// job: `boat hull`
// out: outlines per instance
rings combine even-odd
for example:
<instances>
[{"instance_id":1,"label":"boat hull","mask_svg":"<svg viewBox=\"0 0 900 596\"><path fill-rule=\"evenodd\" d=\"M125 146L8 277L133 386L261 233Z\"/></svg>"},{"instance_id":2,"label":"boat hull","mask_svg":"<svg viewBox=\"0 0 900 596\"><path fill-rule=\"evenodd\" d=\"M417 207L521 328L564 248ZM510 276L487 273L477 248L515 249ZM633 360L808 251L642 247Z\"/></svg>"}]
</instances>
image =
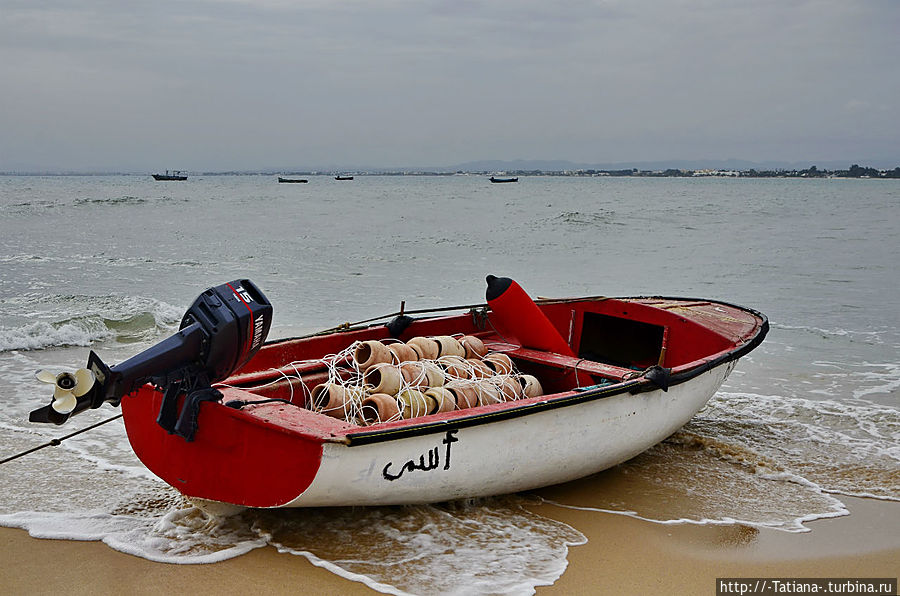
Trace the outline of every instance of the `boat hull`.
<instances>
[{"instance_id":1,"label":"boat hull","mask_svg":"<svg viewBox=\"0 0 900 596\"><path fill-rule=\"evenodd\" d=\"M509 343L504 321L494 310L474 308L463 314L422 318L399 332L382 323L267 343L245 367L217 387L223 398L201 404L193 441L167 432L157 422L164 394L148 384L121 401L127 434L135 452L148 468L187 497L256 508L415 504L511 493L565 482L593 474L630 459L674 433L708 402L731 372L739 358L759 345L769 329L766 317L755 311L716 301L654 297L613 299L597 297L541 301L540 312L573 350L570 354L526 347L539 342L525 335L522 343ZM419 336L453 335L481 335L487 347L512 359L522 374L537 376L546 391L541 395L367 425L357 419L345 420L319 413L310 397L313 386L330 378L322 357L370 340L407 341Z\"/></svg>"},{"instance_id":2,"label":"boat hull","mask_svg":"<svg viewBox=\"0 0 900 596\"><path fill-rule=\"evenodd\" d=\"M560 405L543 400L524 402L517 408L482 412L429 425L415 432L361 432L341 439L337 422L305 411L291 431L269 425L243 412L210 403L201 410L197 440L191 443L164 431L154 422L162 397L149 387L122 402L130 442L146 466L187 496L251 507L310 507L428 503L517 492L569 481L598 472L634 457L674 433L707 403L734 367L735 361L728 361L667 390L642 390L632 395L630 386L619 387L616 393L600 390L573 393ZM245 397L238 390L226 390L226 399ZM291 408L271 405L256 408Z\"/></svg>"}]
</instances>

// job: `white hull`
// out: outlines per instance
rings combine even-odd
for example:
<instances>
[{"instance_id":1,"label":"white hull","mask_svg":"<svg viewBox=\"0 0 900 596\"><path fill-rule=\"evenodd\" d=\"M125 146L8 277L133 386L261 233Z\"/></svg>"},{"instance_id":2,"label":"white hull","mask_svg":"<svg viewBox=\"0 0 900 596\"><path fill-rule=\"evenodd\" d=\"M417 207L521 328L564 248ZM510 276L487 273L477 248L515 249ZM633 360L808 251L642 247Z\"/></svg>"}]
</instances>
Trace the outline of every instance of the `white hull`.
<instances>
[{"instance_id":1,"label":"white hull","mask_svg":"<svg viewBox=\"0 0 900 596\"><path fill-rule=\"evenodd\" d=\"M736 361L730 361L664 391L659 389L634 395L625 393L475 426L443 430L425 435L354 446L326 442L320 467L312 485L284 507L405 504L424 503L510 493L566 482L598 472L630 459L666 438L684 425L714 394L734 367Z\"/></svg>"}]
</instances>

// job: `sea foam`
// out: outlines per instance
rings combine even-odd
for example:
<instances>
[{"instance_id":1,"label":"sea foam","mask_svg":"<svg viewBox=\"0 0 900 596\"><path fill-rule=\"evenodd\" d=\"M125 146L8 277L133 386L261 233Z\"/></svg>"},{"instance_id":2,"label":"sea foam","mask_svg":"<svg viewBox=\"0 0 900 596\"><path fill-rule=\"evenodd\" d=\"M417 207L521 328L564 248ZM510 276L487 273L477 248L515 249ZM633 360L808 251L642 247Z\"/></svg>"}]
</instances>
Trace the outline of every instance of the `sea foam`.
<instances>
[{"instance_id":1,"label":"sea foam","mask_svg":"<svg viewBox=\"0 0 900 596\"><path fill-rule=\"evenodd\" d=\"M362 581L374 589L394 594L533 594L535 586L552 584L566 569L568 547L586 542L586 537L568 525L530 513L522 506L529 501L521 497L503 497L467 502L387 508L352 509L348 508L284 512L258 512L256 527L279 551L301 555L347 578Z\"/></svg>"},{"instance_id":2,"label":"sea foam","mask_svg":"<svg viewBox=\"0 0 900 596\"><path fill-rule=\"evenodd\" d=\"M721 392L687 425L686 430L699 436L713 437L738 449L750 451L773 463L776 470L790 472L813 483L825 492L853 496L865 496L900 501L900 409L865 402L849 403L832 400L818 400L736 392Z\"/></svg>"},{"instance_id":3,"label":"sea foam","mask_svg":"<svg viewBox=\"0 0 900 596\"><path fill-rule=\"evenodd\" d=\"M0 516L1 525L25 529L36 538L102 541L114 549L157 562L190 564L218 562L269 545L285 554L298 555L349 580L360 582L379 592L395 594L534 594L536 586L553 584L566 570L568 547L585 543L587 538L570 526L528 512L522 505L531 502L520 496L445 504L396 507L248 510L230 517L209 516L171 492L167 499L155 494L134 497L137 507L112 513L98 510L75 513L20 512Z\"/></svg>"}]
</instances>

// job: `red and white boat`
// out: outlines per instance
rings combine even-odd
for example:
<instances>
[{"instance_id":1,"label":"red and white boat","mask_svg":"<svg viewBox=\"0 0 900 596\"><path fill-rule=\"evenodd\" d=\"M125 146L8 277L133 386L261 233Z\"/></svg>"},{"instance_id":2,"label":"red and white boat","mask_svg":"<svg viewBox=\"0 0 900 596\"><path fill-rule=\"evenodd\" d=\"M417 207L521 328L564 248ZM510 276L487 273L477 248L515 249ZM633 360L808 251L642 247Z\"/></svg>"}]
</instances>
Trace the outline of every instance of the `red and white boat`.
<instances>
[{"instance_id":1,"label":"red and white boat","mask_svg":"<svg viewBox=\"0 0 900 596\"><path fill-rule=\"evenodd\" d=\"M597 297L531 300L514 281L490 277L486 304L436 312L413 319L405 313L389 321L346 327L307 337L262 343L271 321L271 307L254 285L245 279L208 290L187 313L179 334L117 366L108 368L92 353L87 370L57 375L55 401L32 414L32 421L62 423L72 413L108 402L121 403L127 434L135 453L150 470L188 497L256 508L426 503L515 492L565 482L595 473L630 459L675 432L709 401L742 356L760 344L768 330L767 317L753 310L712 300L654 297L614 298ZM379 421L350 408L349 421L315 410L324 400L320 384L357 380L362 371L348 354L374 340L388 346L420 337L479 338L489 353L508 355L515 369L495 373L536 379L544 392L531 398L521 390L472 401L458 396L439 412ZM411 414L399 399L400 414ZM213 311L230 310L223 319Z\"/></svg>"}]
</instances>

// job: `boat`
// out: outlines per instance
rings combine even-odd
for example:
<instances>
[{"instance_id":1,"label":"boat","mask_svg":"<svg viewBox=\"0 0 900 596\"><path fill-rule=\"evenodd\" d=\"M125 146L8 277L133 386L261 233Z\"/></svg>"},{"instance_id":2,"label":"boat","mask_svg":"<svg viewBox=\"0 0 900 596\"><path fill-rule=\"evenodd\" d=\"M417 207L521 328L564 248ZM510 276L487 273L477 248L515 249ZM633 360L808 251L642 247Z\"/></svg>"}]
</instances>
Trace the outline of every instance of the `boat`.
<instances>
[{"instance_id":1,"label":"boat","mask_svg":"<svg viewBox=\"0 0 900 596\"><path fill-rule=\"evenodd\" d=\"M518 182L518 177L512 177L500 178L491 176L489 180L493 183L507 183Z\"/></svg>"},{"instance_id":2,"label":"boat","mask_svg":"<svg viewBox=\"0 0 900 596\"><path fill-rule=\"evenodd\" d=\"M187 176L182 173L182 171L175 170L170 174L168 169L165 174L152 174L153 178L158 181L182 181L187 180Z\"/></svg>"},{"instance_id":3,"label":"boat","mask_svg":"<svg viewBox=\"0 0 900 596\"><path fill-rule=\"evenodd\" d=\"M338 176L335 176L335 180L342 181L347 181L355 179L353 178L355 177L351 175L349 176L336 175Z\"/></svg>"},{"instance_id":4,"label":"boat","mask_svg":"<svg viewBox=\"0 0 900 596\"><path fill-rule=\"evenodd\" d=\"M308 179L295 179L280 177L278 177L278 182L281 183L308 183Z\"/></svg>"},{"instance_id":5,"label":"boat","mask_svg":"<svg viewBox=\"0 0 900 596\"><path fill-rule=\"evenodd\" d=\"M754 310L714 300L652 296L532 299L513 279L488 275L485 302L463 306L399 312L302 337L266 341L274 307L251 280L238 280L206 290L189 309L177 334L111 368L91 351L86 368L70 373L38 372L38 379L55 385L53 401L31 413L30 421L63 423L72 415L108 402L121 407L128 438L137 457L154 473L197 504L259 508L390 505L439 502L523 491L581 478L626 461L674 433L708 402L742 357L760 344L768 331L767 317ZM403 365L422 374L407 376Z\"/></svg>"}]
</instances>

